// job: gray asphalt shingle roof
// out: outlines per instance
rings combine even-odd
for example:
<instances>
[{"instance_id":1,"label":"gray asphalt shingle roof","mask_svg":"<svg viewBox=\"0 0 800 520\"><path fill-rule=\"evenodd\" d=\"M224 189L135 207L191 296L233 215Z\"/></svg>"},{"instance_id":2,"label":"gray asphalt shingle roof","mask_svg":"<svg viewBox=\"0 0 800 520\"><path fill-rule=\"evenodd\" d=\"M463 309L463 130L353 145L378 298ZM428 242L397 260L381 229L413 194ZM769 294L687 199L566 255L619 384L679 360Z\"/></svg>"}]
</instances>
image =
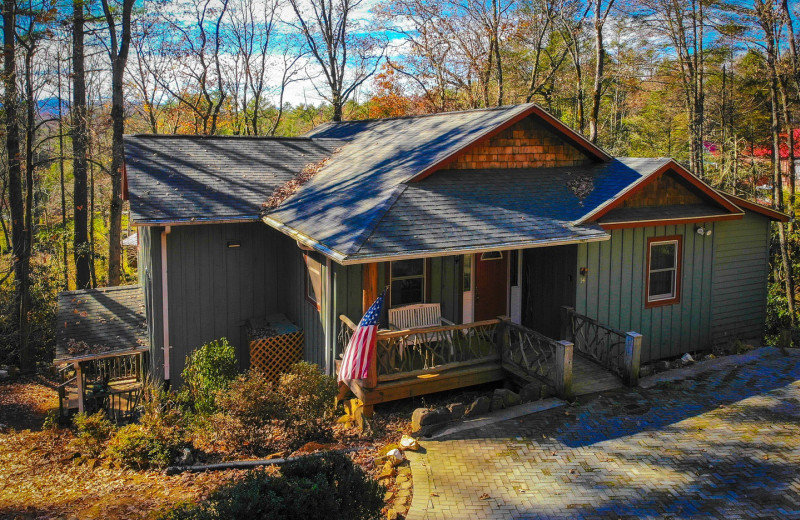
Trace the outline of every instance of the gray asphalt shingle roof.
<instances>
[{"instance_id":1,"label":"gray asphalt shingle roof","mask_svg":"<svg viewBox=\"0 0 800 520\"><path fill-rule=\"evenodd\" d=\"M302 138L287 139L226 137L126 136L126 164L133 220L141 224L174 221L216 221L241 218L254 219L273 190L295 177L306 165L328 159L312 179L265 216L268 223L303 240L305 236L339 261L498 247L515 247L570 240L607 238L607 234L596 224L576 225L583 220L594 220L592 215L638 181L670 163L670 158L620 158L604 161L591 144L579 145L597 152L592 165L557 168L439 171L420 181L408 182L496 129L524 117L549 117L532 104L433 115L324 124ZM579 144L583 138L571 136L572 141Z\"/></svg>"},{"instance_id":2,"label":"gray asphalt shingle roof","mask_svg":"<svg viewBox=\"0 0 800 520\"><path fill-rule=\"evenodd\" d=\"M143 289L139 286L122 286L95 289L59 292L58 297L58 305L56 329L56 360L70 358L67 347L70 340L84 342L90 346L100 346L119 351L148 345Z\"/></svg>"},{"instance_id":3,"label":"gray asphalt shingle roof","mask_svg":"<svg viewBox=\"0 0 800 520\"><path fill-rule=\"evenodd\" d=\"M542 243L607 237L606 233L597 225L571 225L638 179L660 168L664 163L663 159L633 160L623 158L589 166L553 168L491 170L442 170L421 181L408 184L359 250L351 258L389 256L398 252L451 251L507 246L512 247Z\"/></svg>"},{"instance_id":4,"label":"gray asphalt shingle roof","mask_svg":"<svg viewBox=\"0 0 800 520\"><path fill-rule=\"evenodd\" d=\"M311 132L309 137L348 139L348 144L332 157L316 176L269 214L270 219L281 223L345 255L355 254L403 188L403 183L504 123L530 109L532 105L519 105L507 107L414 117L328 124Z\"/></svg>"},{"instance_id":5,"label":"gray asphalt shingle roof","mask_svg":"<svg viewBox=\"0 0 800 520\"><path fill-rule=\"evenodd\" d=\"M290 180L308 164L315 163L328 156L343 143L330 139L175 136L125 135L126 170L132 218L135 223L179 222L183 221L241 219L258 220L261 206L276 188Z\"/></svg>"}]
</instances>

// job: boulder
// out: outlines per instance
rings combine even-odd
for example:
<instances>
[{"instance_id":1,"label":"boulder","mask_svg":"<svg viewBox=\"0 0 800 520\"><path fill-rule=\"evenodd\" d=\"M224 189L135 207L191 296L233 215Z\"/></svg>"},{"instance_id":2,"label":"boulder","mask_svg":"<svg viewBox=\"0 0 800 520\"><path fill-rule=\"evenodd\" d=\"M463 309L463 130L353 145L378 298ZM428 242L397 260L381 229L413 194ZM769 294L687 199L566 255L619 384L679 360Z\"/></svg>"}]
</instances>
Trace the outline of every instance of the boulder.
<instances>
[{"instance_id":1,"label":"boulder","mask_svg":"<svg viewBox=\"0 0 800 520\"><path fill-rule=\"evenodd\" d=\"M175 460L176 465L181 466L190 466L194 464L194 458L190 449L188 448L184 448Z\"/></svg>"},{"instance_id":2,"label":"boulder","mask_svg":"<svg viewBox=\"0 0 800 520\"><path fill-rule=\"evenodd\" d=\"M695 361L693 357L689 353L685 353L681 358L681 364L685 366L685 365L689 365L694 363Z\"/></svg>"},{"instance_id":3,"label":"boulder","mask_svg":"<svg viewBox=\"0 0 800 520\"><path fill-rule=\"evenodd\" d=\"M520 404L521 400L520 395L510 390L506 389L495 389L494 396L500 396L502 400L503 408L506 408Z\"/></svg>"},{"instance_id":4,"label":"boulder","mask_svg":"<svg viewBox=\"0 0 800 520\"><path fill-rule=\"evenodd\" d=\"M391 463L394 467L400 464L406 460L403 451L399 449L393 449L387 453L386 457L389 463Z\"/></svg>"},{"instance_id":5,"label":"boulder","mask_svg":"<svg viewBox=\"0 0 800 520\"><path fill-rule=\"evenodd\" d=\"M420 447L417 440L407 435L403 435L400 441L400 445L401 449L405 450L414 451L418 451Z\"/></svg>"},{"instance_id":6,"label":"boulder","mask_svg":"<svg viewBox=\"0 0 800 520\"><path fill-rule=\"evenodd\" d=\"M712 353L710 353L702 357L702 361L709 361L717 358L716 357L713 353Z\"/></svg>"},{"instance_id":7,"label":"boulder","mask_svg":"<svg viewBox=\"0 0 800 520\"><path fill-rule=\"evenodd\" d=\"M491 398L490 411L492 412L504 409L503 399L502 395L494 394Z\"/></svg>"},{"instance_id":8,"label":"boulder","mask_svg":"<svg viewBox=\"0 0 800 520\"><path fill-rule=\"evenodd\" d=\"M417 408L412 415L412 432L420 431L422 427L446 422L450 420L450 411L445 408L430 409L424 408Z\"/></svg>"},{"instance_id":9,"label":"boulder","mask_svg":"<svg viewBox=\"0 0 800 520\"><path fill-rule=\"evenodd\" d=\"M542 388L542 384L535 382L531 382L524 386L520 391L520 399L522 403L526 403L536 401L541 398Z\"/></svg>"},{"instance_id":10,"label":"boulder","mask_svg":"<svg viewBox=\"0 0 800 520\"><path fill-rule=\"evenodd\" d=\"M454 403L447 406L451 416L451 420L456 420L461 419L464 415L466 410L466 406L461 403Z\"/></svg>"},{"instance_id":11,"label":"boulder","mask_svg":"<svg viewBox=\"0 0 800 520\"><path fill-rule=\"evenodd\" d=\"M466 417L471 417L484 414L490 410L491 404L491 400L485 396L479 397L468 406L465 412Z\"/></svg>"}]
</instances>

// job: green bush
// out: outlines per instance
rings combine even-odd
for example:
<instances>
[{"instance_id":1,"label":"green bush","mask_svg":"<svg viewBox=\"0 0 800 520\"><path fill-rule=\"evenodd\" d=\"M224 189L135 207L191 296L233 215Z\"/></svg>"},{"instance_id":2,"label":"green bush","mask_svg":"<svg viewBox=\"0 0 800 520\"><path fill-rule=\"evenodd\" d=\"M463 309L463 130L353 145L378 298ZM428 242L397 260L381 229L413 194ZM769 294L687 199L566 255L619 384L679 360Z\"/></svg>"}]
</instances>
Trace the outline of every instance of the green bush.
<instances>
[{"instance_id":1,"label":"green bush","mask_svg":"<svg viewBox=\"0 0 800 520\"><path fill-rule=\"evenodd\" d=\"M106 456L124 465L136 468L159 467L167 466L188 444L186 429L186 419L175 395L151 385L146 390L146 397L143 413L138 424L131 424L121 428L108 444L105 452Z\"/></svg>"},{"instance_id":2,"label":"green bush","mask_svg":"<svg viewBox=\"0 0 800 520\"><path fill-rule=\"evenodd\" d=\"M225 388L237 376L237 366L234 348L225 337L219 340L213 341L202 346L186 358L186 364L182 374L184 382L184 392L198 413L205 414L211 414L217 410L215 397L220 390Z\"/></svg>"},{"instance_id":3,"label":"green bush","mask_svg":"<svg viewBox=\"0 0 800 520\"><path fill-rule=\"evenodd\" d=\"M280 394L276 392L273 384L261 371L251 370L235 378L227 388L219 390L216 395L217 408L223 411L209 418L216 435L229 447L246 454L261 455L275 451L274 441L276 422L284 418L286 414L286 403Z\"/></svg>"},{"instance_id":4,"label":"green bush","mask_svg":"<svg viewBox=\"0 0 800 520\"><path fill-rule=\"evenodd\" d=\"M114 432L115 428L108 418L103 410L91 415L84 413L79 413L74 417L73 422L76 427L78 432L76 437L72 442L71 446L83 456L94 458L99 456L103 452L106 443Z\"/></svg>"},{"instance_id":5,"label":"green bush","mask_svg":"<svg viewBox=\"0 0 800 520\"><path fill-rule=\"evenodd\" d=\"M337 389L337 384L335 378L324 375L315 364L302 362L292 366L288 373L281 375L277 390L280 397L285 401L286 407L285 427L289 433L292 447L296 448L311 440L318 441L329 440L332 435L332 417Z\"/></svg>"},{"instance_id":6,"label":"green bush","mask_svg":"<svg viewBox=\"0 0 800 520\"><path fill-rule=\"evenodd\" d=\"M235 518L264 519L275 520L303 518L307 520L320 519L369 520L379 518L382 510L384 488L369 476L346 456L338 453L307 457L282 466L280 477L271 477L261 470L251 471L243 480L222 486L200 504L182 504L160 517L165 520L209 520Z\"/></svg>"}]
</instances>

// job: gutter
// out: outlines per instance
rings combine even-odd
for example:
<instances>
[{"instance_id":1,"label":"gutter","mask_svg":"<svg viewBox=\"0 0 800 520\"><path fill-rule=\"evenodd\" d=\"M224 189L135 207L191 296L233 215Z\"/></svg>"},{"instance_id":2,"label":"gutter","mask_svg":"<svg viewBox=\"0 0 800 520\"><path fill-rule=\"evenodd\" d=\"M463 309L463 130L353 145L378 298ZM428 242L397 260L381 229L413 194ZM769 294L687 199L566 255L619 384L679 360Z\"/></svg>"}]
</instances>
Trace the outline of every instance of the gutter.
<instances>
[{"instance_id":1,"label":"gutter","mask_svg":"<svg viewBox=\"0 0 800 520\"><path fill-rule=\"evenodd\" d=\"M170 381L170 362L169 353L170 347L169 320L168 275L167 252L167 237L171 232L171 225L166 225L161 233L161 275L162 297L162 319L163 341L164 371L164 381Z\"/></svg>"}]
</instances>

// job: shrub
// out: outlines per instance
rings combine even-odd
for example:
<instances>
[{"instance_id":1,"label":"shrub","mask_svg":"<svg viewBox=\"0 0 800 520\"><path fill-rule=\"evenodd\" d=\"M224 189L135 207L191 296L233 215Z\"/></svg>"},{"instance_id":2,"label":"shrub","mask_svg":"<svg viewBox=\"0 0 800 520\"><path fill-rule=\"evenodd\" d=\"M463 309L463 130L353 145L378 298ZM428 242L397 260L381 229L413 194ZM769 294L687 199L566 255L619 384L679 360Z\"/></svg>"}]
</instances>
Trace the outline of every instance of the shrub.
<instances>
[{"instance_id":1,"label":"shrub","mask_svg":"<svg viewBox=\"0 0 800 520\"><path fill-rule=\"evenodd\" d=\"M240 452L257 455L274 452L275 421L282 419L286 414L286 403L270 381L261 371L251 370L235 378L227 388L219 390L216 395L217 407L225 413L211 415L209 420L219 438L229 447L233 447Z\"/></svg>"},{"instance_id":2,"label":"shrub","mask_svg":"<svg viewBox=\"0 0 800 520\"><path fill-rule=\"evenodd\" d=\"M150 384L146 389L144 411L138 424L131 424L121 428L108 444L105 455L125 465L137 468L162 467L169 465L184 447L188 446L186 431L186 420L175 395Z\"/></svg>"},{"instance_id":3,"label":"shrub","mask_svg":"<svg viewBox=\"0 0 800 520\"><path fill-rule=\"evenodd\" d=\"M78 431L77 436L71 444L72 448L79 452L84 456L93 458L97 457L103 452L106 443L114 431L115 427L109 420L103 410L91 415L84 413L79 413L74 417L73 421Z\"/></svg>"},{"instance_id":4,"label":"shrub","mask_svg":"<svg viewBox=\"0 0 800 520\"><path fill-rule=\"evenodd\" d=\"M160 517L165 520L207 520L237 518L246 518L275 520L304 518L308 520L317 519L369 520L379 518L383 504L383 487L370 477L347 456L337 453L330 453L319 456L311 456L283 465L281 477L271 477L262 470L251 471L243 480L225 485L213 492L205 502L198 504L182 504Z\"/></svg>"},{"instance_id":5,"label":"shrub","mask_svg":"<svg viewBox=\"0 0 800 520\"><path fill-rule=\"evenodd\" d=\"M216 411L215 397L218 391L226 387L233 380L237 373L235 350L225 337L203 345L186 358L186 365L182 373L185 387L184 391L198 413L205 414L210 414Z\"/></svg>"},{"instance_id":6,"label":"shrub","mask_svg":"<svg viewBox=\"0 0 800 520\"><path fill-rule=\"evenodd\" d=\"M292 366L289 372L281 376L278 386L278 393L285 402L287 411L286 415L285 426L291 437L292 446L296 448L311 440L323 440L330 439L332 435L332 424L331 420L337 388L336 379L322 374L316 365L305 362L301 362Z\"/></svg>"}]
</instances>

